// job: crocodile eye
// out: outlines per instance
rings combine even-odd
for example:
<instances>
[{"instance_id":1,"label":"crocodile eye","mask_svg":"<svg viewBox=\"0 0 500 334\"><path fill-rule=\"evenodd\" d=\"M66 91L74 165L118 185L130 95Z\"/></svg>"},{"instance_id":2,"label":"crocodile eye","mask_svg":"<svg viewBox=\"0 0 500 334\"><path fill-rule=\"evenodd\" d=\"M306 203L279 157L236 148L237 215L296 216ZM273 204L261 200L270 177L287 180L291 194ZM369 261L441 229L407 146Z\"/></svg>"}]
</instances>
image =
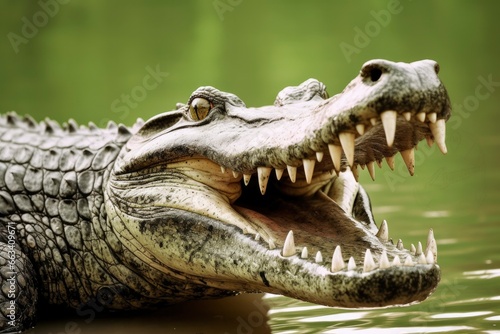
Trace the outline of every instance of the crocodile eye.
<instances>
[{"instance_id":1,"label":"crocodile eye","mask_svg":"<svg viewBox=\"0 0 500 334\"><path fill-rule=\"evenodd\" d=\"M189 114L191 119L197 121L205 119L208 115L210 110L211 110L211 103L207 100L203 98L196 98L194 99L193 99L189 106Z\"/></svg>"}]
</instances>

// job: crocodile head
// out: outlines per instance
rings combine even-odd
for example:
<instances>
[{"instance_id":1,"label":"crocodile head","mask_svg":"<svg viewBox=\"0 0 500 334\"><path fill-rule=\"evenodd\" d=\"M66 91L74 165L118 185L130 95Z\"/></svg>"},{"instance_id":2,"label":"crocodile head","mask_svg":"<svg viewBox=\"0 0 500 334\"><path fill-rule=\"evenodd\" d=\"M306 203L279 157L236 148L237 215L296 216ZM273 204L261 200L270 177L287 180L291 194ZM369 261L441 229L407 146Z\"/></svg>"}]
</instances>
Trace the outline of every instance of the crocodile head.
<instances>
[{"instance_id":1,"label":"crocodile head","mask_svg":"<svg viewBox=\"0 0 500 334\"><path fill-rule=\"evenodd\" d=\"M145 122L123 148L110 176L106 192L108 218L124 244L152 266L191 286L205 287L217 290L270 292L324 305L344 307L373 307L407 304L424 300L436 287L440 278L436 243L431 229L426 245L406 250L401 241L395 242L389 238L387 222L375 224L368 195L357 181L358 167L366 168L373 177L375 165L385 159L392 166L394 154L401 152L411 174L414 167L414 147L423 139L436 144L445 153L445 121L450 117L450 102L445 89L437 75L439 67L434 61L427 60L410 63L396 63L384 60L373 60L364 64L359 74L340 94L329 98L323 83L310 79L296 87L289 87L280 91L273 106L249 108L236 96L210 87L201 87L193 93L186 104L179 104L177 110L161 114Z\"/></svg>"}]
</instances>

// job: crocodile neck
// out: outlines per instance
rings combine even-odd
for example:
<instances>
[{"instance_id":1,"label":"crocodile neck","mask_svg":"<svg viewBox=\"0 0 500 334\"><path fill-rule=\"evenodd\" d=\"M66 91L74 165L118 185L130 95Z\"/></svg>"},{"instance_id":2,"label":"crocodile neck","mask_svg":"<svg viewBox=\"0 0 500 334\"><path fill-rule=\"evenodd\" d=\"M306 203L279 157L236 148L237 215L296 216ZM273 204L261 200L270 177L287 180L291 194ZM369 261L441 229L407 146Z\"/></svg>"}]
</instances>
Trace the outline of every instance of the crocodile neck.
<instances>
[{"instance_id":1,"label":"crocodile neck","mask_svg":"<svg viewBox=\"0 0 500 334\"><path fill-rule=\"evenodd\" d=\"M78 308L83 304L96 300L112 309L124 309L137 308L155 304L162 301L163 296L170 296L168 302L176 298L183 299L182 293L172 293L172 277L150 266L135 255L134 251L123 246L117 233L108 222L108 218L104 208L104 187L107 182L109 173L121 148L128 140L134 130L111 123L106 129L100 129L91 124L87 127L77 126L74 121L70 121L61 127L53 121L47 120L38 124L30 118L21 119L13 114L0 117L0 228L5 230L7 225L14 223L16 227L17 246L30 258L37 273L41 298L52 304L60 304Z\"/></svg>"}]
</instances>

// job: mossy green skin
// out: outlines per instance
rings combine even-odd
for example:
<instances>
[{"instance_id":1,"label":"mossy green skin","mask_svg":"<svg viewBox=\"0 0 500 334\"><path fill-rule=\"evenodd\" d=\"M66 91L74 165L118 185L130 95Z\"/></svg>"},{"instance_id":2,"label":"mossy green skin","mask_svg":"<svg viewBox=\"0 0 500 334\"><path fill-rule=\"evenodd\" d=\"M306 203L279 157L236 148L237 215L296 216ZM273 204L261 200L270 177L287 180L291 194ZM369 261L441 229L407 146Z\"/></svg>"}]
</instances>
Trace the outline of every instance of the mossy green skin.
<instances>
[{"instance_id":1,"label":"mossy green skin","mask_svg":"<svg viewBox=\"0 0 500 334\"><path fill-rule=\"evenodd\" d=\"M355 308L400 305L423 301L436 287L440 278L435 240L431 229L426 247L409 250L389 239L385 221L377 226L372 215L368 195L356 181L358 166L366 167L372 174L374 164L401 151L411 174L414 167L413 148L422 139L434 140L442 151L447 152L444 141L445 121L450 117L450 103L445 88L437 77L438 65L429 59L408 64L375 59L364 64L358 76L339 94L329 98L324 85L313 79L280 91L274 105L248 109L237 96L209 87L201 87L193 93L186 104L128 128L110 123L106 129L79 126L73 121L60 125L48 120L38 123L28 117L21 118L12 113L0 118L0 237L1 263L0 326L1 330L21 330L33 326L40 303L70 306L82 312L89 303L97 303L108 309L136 309L200 298L211 298L252 291L276 293L324 305ZM6 307L15 304L14 312Z\"/></svg>"}]
</instances>

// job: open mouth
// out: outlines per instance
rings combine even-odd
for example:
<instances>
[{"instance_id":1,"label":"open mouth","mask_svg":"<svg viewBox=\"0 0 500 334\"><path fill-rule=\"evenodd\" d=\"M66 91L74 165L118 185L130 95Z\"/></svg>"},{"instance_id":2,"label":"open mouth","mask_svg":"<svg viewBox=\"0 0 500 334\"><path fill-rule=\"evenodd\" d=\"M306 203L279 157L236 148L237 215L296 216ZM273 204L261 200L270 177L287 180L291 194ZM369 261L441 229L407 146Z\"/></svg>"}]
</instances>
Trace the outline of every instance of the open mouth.
<instances>
[{"instance_id":1,"label":"open mouth","mask_svg":"<svg viewBox=\"0 0 500 334\"><path fill-rule=\"evenodd\" d=\"M388 222L376 223L372 213L369 196L357 181L359 170L364 168L374 180L376 167L385 161L394 170L394 155L401 154L410 174L414 174L415 162L414 149L424 139L429 146L435 144L446 154L445 123L450 116L449 97L437 76L438 65L430 60L409 64L374 61L365 64L360 73L341 94L328 98L324 86L312 78L299 86L285 89L279 94L274 106L248 108L234 95L209 87L200 87L177 112L166 113L149 120L127 144L116 164L110 183L113 205L140 226L134 237L146 241L147 226L157 231L159 220L173 237L177 260L167 265L178 271L189 271L191 277L200 278L200 266L205 276L201 282L215 288L243 291L266 291L331 306L354 307L371 307L406 304L423 300L437 287L441 273L437 264L437 245L431 228L426 242L409 246L390 238ZM200 235L179 237L176 215L183 217L180 224L196 228ZM155 259L172 258L149 240Z\"/></svg>"}]
</instances>

